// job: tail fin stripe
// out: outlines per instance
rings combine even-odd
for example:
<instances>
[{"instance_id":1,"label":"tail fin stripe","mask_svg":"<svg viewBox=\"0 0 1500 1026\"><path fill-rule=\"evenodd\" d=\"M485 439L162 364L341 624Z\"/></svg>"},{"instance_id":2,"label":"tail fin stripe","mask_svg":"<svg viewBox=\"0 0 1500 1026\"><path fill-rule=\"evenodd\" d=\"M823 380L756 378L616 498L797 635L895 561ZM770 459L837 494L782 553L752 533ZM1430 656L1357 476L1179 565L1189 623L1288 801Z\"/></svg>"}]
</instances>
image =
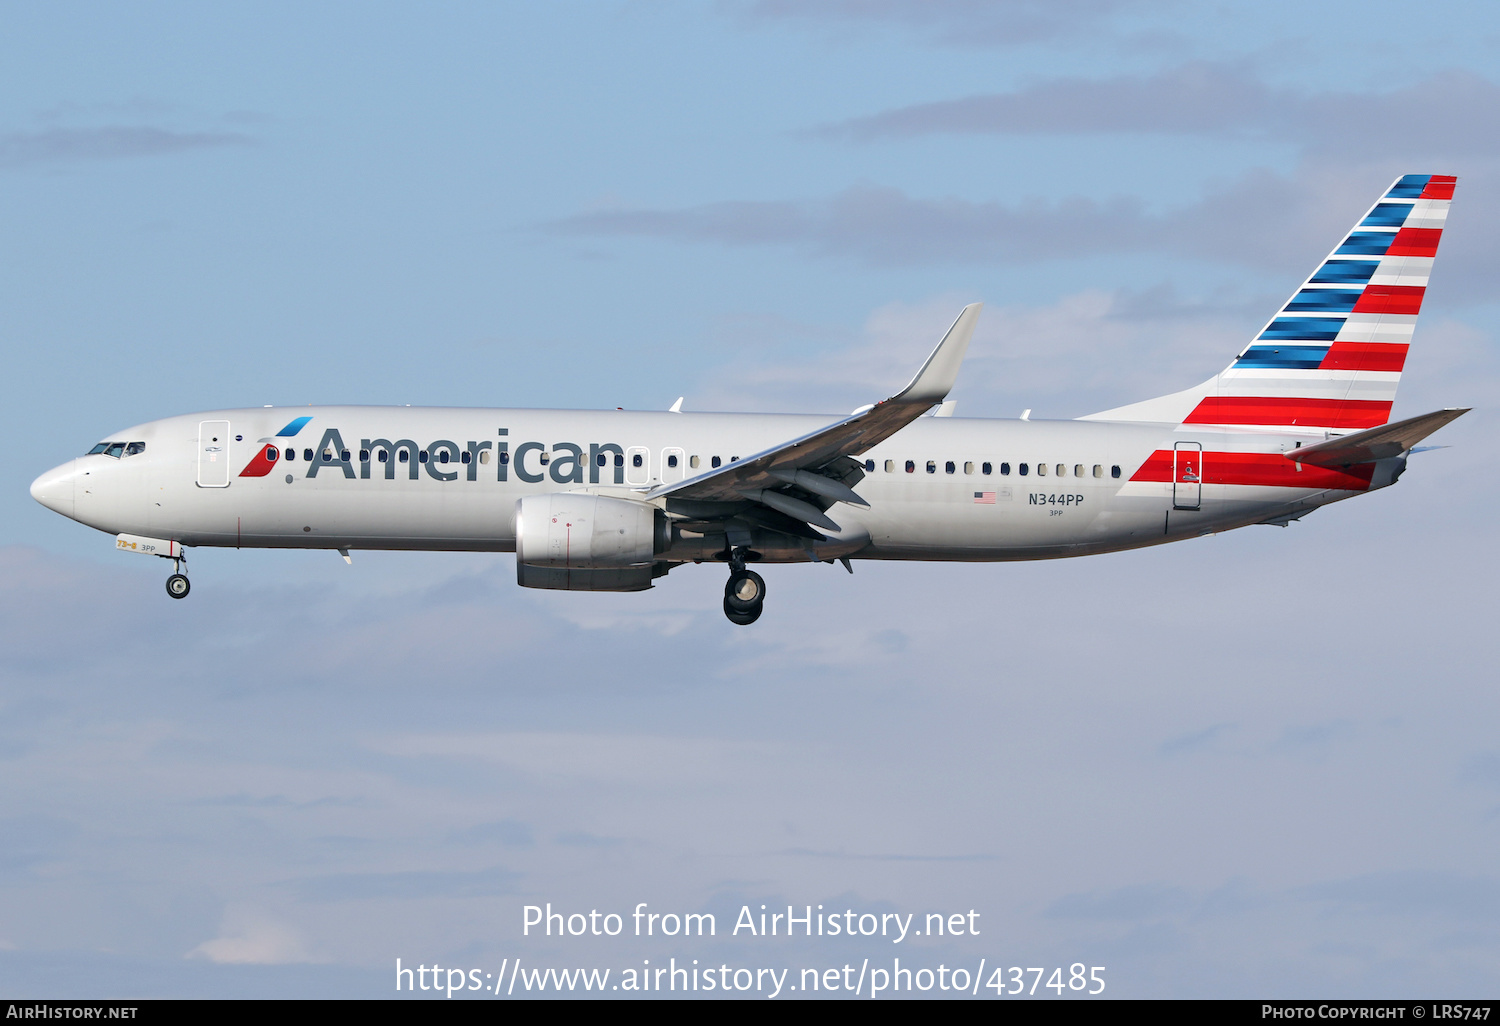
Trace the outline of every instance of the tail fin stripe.
<instances>
[{"instance_id":1,"label":"tail fin stripe","mask_svg":"<svg viewBox=\"0 0 1500 1026\"><path fill-rule=\"evenodd\" d=\"M1380 262L1379 268L1370 279L1371 285L1417 285L1424 286L1429 282L1433 261L1432 257L1388 257Z\"/></svg>"},{"instance_id":2,"label":"tail fin stripe","mask_svg":"<svg viewBox=\"0 0 1500 1026\"><path fill-rule=\"evenodd\" d=\"M1456 180L1456 176L1431 176L1431 179L1422 192L1420 198L1431 200L1452 200Z\"/></svg>"},{"instance_id":3,"label":"tail fin stripe","mask_svg":"<svg viewBox=\"0 0 1500 1026\"><path fill-rule=\"evenodd\" d=\"M1414 175L1405 175L1396 183L1386 195L1387 198L1417 198L1422 196L1429 182L1435 177L1443 178L1447 176Z\"/></svg>"},{"instance_id":4,"label":"tail fin stripe","mask_svg":"<svg viewBox=\"0 0 1500 1026\"><path fill-rule=\"evenodd\" d=\"M1375 231L1354 231L1336 251L1336 255L1385 256L1395 236L1391 232Z\"/></svg>"},{"instance_id":5,"label":"tail fin stripe","mask_svg":"<svg viewBox=\"0 0 1500 1026\"><path fill-rule=\"evenodd\" d=\"M1399 228L1404 224L1414 205L1413 203L1378 203L1368 216L1360 223L1360 227L1380 227Z\"/></svg>"},{"instance_id":6,"label":"tail fin stripe","mask_svg":"<svg viewBox=\"0 0 1500 1026\"><path fill-rule=\"evenodd\" d=\"M1360 289L1323 289L1303 288L1287 304L1283 312L1300 312L1346 314L1354 311L1363 293Z\"/></svg>"},{"instance_id":7,"label":"tail fin stripe","mask_svg":"<svg viewBox=\"0 0 1500 1026\"><path fill-rule=\"evenodd\" d=\"M1240 369L1317 369L1323 365L1329 346L1294 346L1284 345L1279 347L1253 346L1238 358L1234 366Z\"/></svg>"},{"instance_id":8,"label":"tail fin stripe","mask_svg":"<svg viewBox=\"0 0 1500 1026\"><path fill-rule=\"evenodd\" d=\"M1330 342L1337 338L1347 319L1342 317L1314 318L1299 317L1277 317L1261 334L1258 339L1267 341L1300 340Z\"/></svg>"},{"instance_id":9,"label":"tail fin stripe","mask_svg":"<svg viewBox=\"0 0 1500 1026\"><path fill-rule=\"evenodd\" d=\"M1402 372L1409 345L1339 341L1334 343L1329 349L1318 369L1325 370L1367 371L1372 372Z\"/></svg>"},{"instance_id":10,"label":"tail fin stripe","mask_svg":"<svg viewBox=\"0 0 1500 1026\"><path fill-rule=\"evenodd\" d=\"M1350 312L1358 314L1418 315L1425 293L1425 286L1372 285L1366 288Z\"/></svg>"},{"instance_id":11,"label":"tail fin stripe","mask_svg":"<svg viewBox=\"0 0 1500 1026\"><path fill-rule=\"evenodd\" d=\"M1403 228L1398 231L1385 254L1389 256L1403 256L1434 257L1441 237L1441 229L1431 228Z\"/></svg>"},{"instance_id":12,"label":"tail fin stripe","mask_svg":"<svg viewBox=\"0 0 1500 1026\"><path fill-rule=\"evenodd\" d=\"M1229 425L1279 425L1324 428L1365 428L1379 426L1387 422L1393 402L1361 400L1251 397L1214 397L1204 398L1184 422Z\"/></svg>"},{"instance_id":13,"label":"tail fin stripe","mask_svg":"<svg viewBox=\"0 0 1500 1026\"><path fill-rule=\"evenodd\" d=\"M1380 265L1381 261L1348 260L1330 259L1323 264L1310 280L1308 284L1362 284L1368 281Z\"/></svg>"}]
</instances>

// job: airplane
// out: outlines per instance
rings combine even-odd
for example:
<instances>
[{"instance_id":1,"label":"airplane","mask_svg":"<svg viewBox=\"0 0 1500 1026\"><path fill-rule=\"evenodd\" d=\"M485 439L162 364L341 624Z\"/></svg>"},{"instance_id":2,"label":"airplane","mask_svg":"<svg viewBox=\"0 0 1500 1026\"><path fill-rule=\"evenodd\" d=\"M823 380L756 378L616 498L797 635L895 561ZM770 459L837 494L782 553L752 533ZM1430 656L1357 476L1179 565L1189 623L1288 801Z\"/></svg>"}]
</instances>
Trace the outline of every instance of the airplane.
<instances>
[{"instance_id":1,"label":"airplane","mask_svg":"<svg viewBox=\"0 0 1500 1026\"><path fill-rule=\"evenodd\" d=\"M733 624L753 624L762 614L767 585L753 565L813 561L852 567L855 559L1002 561L1077 556L1155 545L1257 524L1286 525L1321 507L1395 484L1423 439L1469 410L1450 408L1391 423L1389 417L1456 181L1451 175L1399 177L1228 367L1196 387L1068 421L957 418L948 400L982 306L966 306L904 390L843 417L682 412L680 399L668 412L324 406L219 410L169 418L126 429L35 479L30 494L50 510L115 536L117 549L172 560L166 591L175 600L189 595L185 552L195 546L329 549L442 550L513 552L520 587L578 591L639 592L684 563L721 563L729 569L722 610Z\"/></svg>"}]
</instances>

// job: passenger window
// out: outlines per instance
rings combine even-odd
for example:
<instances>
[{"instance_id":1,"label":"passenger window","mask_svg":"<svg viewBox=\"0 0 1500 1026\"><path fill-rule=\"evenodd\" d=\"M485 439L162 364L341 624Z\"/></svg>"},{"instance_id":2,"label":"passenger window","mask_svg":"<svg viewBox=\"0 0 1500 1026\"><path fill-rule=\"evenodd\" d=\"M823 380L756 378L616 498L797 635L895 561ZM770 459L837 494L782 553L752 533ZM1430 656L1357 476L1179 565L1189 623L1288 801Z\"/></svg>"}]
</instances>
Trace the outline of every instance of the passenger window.
<instances>
[{"instance_id":1,"label":"passenger window","mask_svg":"<svg viewBox=\"0 0 1500 1026\"><path fill-rule=\"evenodd\" d=\"M1074 470L1074 477L1085 477L1085 470L1083 465L1075 465Z\"/></svg>"},{"instance_id":2,"label":"passenger window","mask_svg":"<svg viewBox=\"0 0 1500 1026\"><path fill-rule=\"evenodd\" d=\"M718 456L713 456L711 459L711 468L717 468L721 466L722 462L721 458Z\"/></svg>"},{"instance_id":3,"label":"passenger window","mask_svg":"<svg viewBox=\"0 0 1500 1026\"><path fill-rule=\"evenodd\" d=\"M871 460L866 460L864 465L867 473L873 473L875 469L875 461Z\"/></svg>"},{"instance_id":4,"label":"passenger window","mask_svg":"<svg viewBox=\"0 0 1500 1026\"><path fill-rule=\"evenodd\" d=\"M970 461L964 463L964 473L972 475L974 472L974 463Z\"/></svg>"},{"instance_id":5,"label":"passenger window","mask_svg":"<svg viewBox=\"0 0 1500 1026\"><path fill-rule=\"evenodd\" d=\"M268 446L265 452L265 456L268 462L274 462L279 458L280 450L273 446Z\"/></svg>"},{"instance_id":6,"label":"passenger window","mask_svg":"<svg viewBox=\"0 0 1500 1026\"><path fill-rule=\"evenodd\" d=\"M101 442L90 449L86 455L103 454L109 447L109 442Z\"/></svg>"},{"instance_id":7,"label":"passenger window","mask_svg":"<svg viewBox=\"0 0 1500 1026\"><path fill-rule=\"evenodd\" d=\"M482 450L479 455L479 461L481 465L488 465L490 462L490 454L489 450ZM601 458L601 464L602 462L602 456Z\"/></svg>"},{"instance_id":8,"label":"passenger window","mask_svg":"<svg viewBox=\"0 0 1500 1026\"><path fill-rule=\"evenodd\" d=\"M929 461L926 462L926 472L930 474L935 474L937 469L935 461Z\"/></svg>"},{"instance_id":9,"label":"passenger window","mask_svg":"<svg viewBox=\"0 0 1500 1026\"><path fill-rule=\"evenodd\" d=\"M360 463L366 463L370 462L370 452L366 449L360 449Z\"/></svg>"},{"instance_id":10,"label":"passenger window","mask_svg":"<svg viewBox=\"0 0 1500 1026\"><path fill-rule=\"evenodd\" d=\"M498 453L498 460L501 465L507 465L510 461L510 454L508 450L504 450Z\"/></svg>"},{"instance_id":11,"label":"passenger window","mask_svg":"<svg viewBox=\"0 0 1500 1026\"><path fill-rule=\"evenodd\" d=\"M945 473L950 474L954 474L956 471L956 466L954 461L947 461L945 464Z\"/></svg>"},{"instance_id":12,"label":"passenger window","mask_svg":"<svg viewBox=\"0 0 1500 1026\"><path fill-rule=\"evenodd\" d=\"M739 457L736 455L730 457L730 462L734 462L738 461Z\"/></svg>"},{"instance_id":13,"label":"passenger window","mask_svg":"<svg viewBox=\"0 0 1500 1026\"><path fill-rule=\"evenodd\" d=\"M908 473L914 473L915 469L915 461L911 460L907 460L905 463L905 471Z\"/></svg>"},{"instance_id":14,"label":"passenger window","mask_svg":"<svg viewBox=\"0 0 1500 1026\"><path fill-rule=\"evenodd\" d=\"M340 458L342 462L349 462L351 454L349 450L342 450L340 454Z\"/></svg>"},{"instance_id":15,"label":"passenger window","mask_svg":"<svg viewBox=\"0 0 1500 1026\"><path fill-rule=\"evenodd\" d=\"M1111 466L1111 477L1117 479L1121 477L1121 468L1117 465Z\"/></svg>"},{"instance_id":16,"label":"passenger window","mask_svg":"<svg viewBox=\"0 0 1500 1026\"><path fill-rule=\"evenodd\" d=\"M545 466L550 463L550 452L546 451L542 451L539 455L539 461L540 465Z\"/></svg>"},{"instance_id":17,"label":"passenger window","mask_svg":"<svg viewBox=\"0 0 1500 1026\"><path fill-rule=\"evenodd\" d=\"M313 462L315 457L312 448L308 448L303 450L303 459L307 462Z\"/></svg>"},{"instance_id":18,"label":"passenger window","mask_svg":"<svg viewBox=\"0 0 1500 1026\"><path fill-rule=\"evenodd\" d=\"M691 468L696 469L700 467L701 461L701 457L697 455L691 455L689 462Z\"/></svg>"},{"instance_id":19,"label":"passenger window","mask_svg":"<svg viewBox=\"0 0 1500 1026\"><path fill-rule=\"evenodd\" d=\"M145 450L145 443L140 441L135 441L128 444L125 450L125 455L128 456L139 454Z\"/></svg>"},{"instance_id":20,"label":"passenger window","mask_svg":"<svg viewBox=\"0 0 1500 1026\"><path fill-rule=\"evenodd\" d=\"M446 449L438 453L438 461L442 464L446 464L450 462L450 454Z\"/></svg>"},{"instance_id":21,"label":"passenger window","mask_svg":"<svg viewBox=\"0 0 1500 1026\"><path fill-rule=\"evenodd\" d=\"M987 476L991 474L993 470L993 465L989 462L984 462L981 466L981 473ZM1009 468L1008 464L1002 464L1002 472L1008 474L1009 472Z\"/></svg>"},{"instance_id":22,"label":"passenger window","mask_svg":"<svg viewBox=\"0 0 1500 1026\"><path fill-rule=\"evenodd\" d=\"M1029 466L1025 462L1018 465L1018 474L1021 476L1027 476L1029 471Z\"/></svg>"},{"instance_id":23,"label":"passenger window","mask_svg":"<svg viewBox=\"0 0 1500 1026\"><path fill-rule=\"evenodd\" d=\"M678 456L674 454L668 456L667 461L667 466L671 468L675 468L678 466L679 460Z\"/></svg>"},{"instance_id":24,"label":"passenger window","mask_svg":"<svg viewBox=\"0 0 1500 1026\"><path fill-rule=\"evenodd\" d=\"M328 463L332 462L333 458L333 454L331 450L323 450L322 457L323 462Z\"/></svg>"},{"instance_id":25,"label":"passenger window","mask_svg":"<svg viewBox=\"0 0 1500 1026\"><path fill-rule=\"evenodd\" d=\"M1057 464L1055 468L1056 475L1060 477L1065 477L1067 473L1066 465L1062 464Z\"/></svg>"},{"instance_id":26,"label":"passenger window","mask_svg":"<svg viewBox=\"0 0 1500 1026\"><path fill-rule=\"evenodd\" d=\"M377 456L379 462L384 463L388 462L389 456L389 451L384 449L378 451Z\"/></svg>"},{"instance_id":27,"label":"passenger window","mask_svg":"<svg viewBox=\"0 0 1500 1026\"><path fill-rule=\"evenodd\" d=\"M1038 476L1046 476L1048 472L1048 465L1044 464L1038 464L1036 468L1036 472Z\"/></svg>"},{"instance_id":28,"label":"passenger window","mask_svg":"<svg viewBox=\"0 0 1500 1026\"><path fill-rule=\"evenodd\" d=\"M597 464L600 467L605 467L607 464L607 455L604 453L599 453L596 458Z\"/></svg>"},{"instance_id":29,"label":"passenger window","mask_svg":"<svg viewBox=\"0 0 1500 1026\"><path fill-rule=\"evenodd\" d=\"M638 468L643 466L643 456L640 454L632 454L632 466Z\"/></svg>"},{"instance_id":30,"label":"passenger window","mask_svg":"<svg viewBox=\"0 0 1500 1026\"><path fill-rule=\"evenodd\" d=\"M296 450L290 447L285 450L284 457L287 462L294 462L296 458Z\"/></svg>"},{"instance_id":31,"label":"passenger window","mask_svg":"<svg viewBox=\"0 0 1500 1026\"><path fill-rule=\"evenodd\" d=\"M614 465L617 467L624 467L624 458L623 454L617 453L614 458Z\"/></svg>"},{"instance_id":32,"label":"passenger window","mask_svg":"<svg viewBox=\"0 0 1500 1026\"><path fill-rule=\"evenodd\" d=\"M461 463L468 464L472 461L472 456L470 452L466 451L460 455Z\"/></svg>"},{"instance_id":33,"label":"passenger window","mask_svg":"<svg viewBox=\"0 0 1500 1026\"><path fill-rule=\"evenodd\" d=\"M886 460L884 464L884 469L886 473L894 473L896 469L894 460Z\"/></svg>"},{"instance_id":34,"label":"passenger window","mask_svg":"<svg viewBox=\"0 0 1500 1026\"><path fill-rule=\"evenodd\" d=\"M1103 469L1102 465L1093 465L1093 477L1098 478L1102 478L1103 474Z\"/></svg>"},{"instance_id":35,"label":"passenger window","mask_svg":"<svg viewBox=\"0 0 1500 1026\"><path fill-rule=\"evenodd\" d=\"M1007 462L1002 462L1000 466L1000 474L1003 476L1008 476L1011 472L1011 465Z\"/></svg>"}]
</instances>

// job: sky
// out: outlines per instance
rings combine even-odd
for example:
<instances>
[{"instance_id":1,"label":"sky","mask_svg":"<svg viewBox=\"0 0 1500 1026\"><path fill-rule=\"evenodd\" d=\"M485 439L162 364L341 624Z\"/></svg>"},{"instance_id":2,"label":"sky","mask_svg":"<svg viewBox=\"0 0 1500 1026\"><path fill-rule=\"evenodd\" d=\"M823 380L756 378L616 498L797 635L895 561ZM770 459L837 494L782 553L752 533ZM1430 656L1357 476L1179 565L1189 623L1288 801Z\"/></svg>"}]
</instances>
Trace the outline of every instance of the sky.
<instances>
[{"instance_id":1,"label":"sky","mask_svg":"<svg viewBox=\"0 0 1500 1026\"><path fill-rule=\"evenodd\" d=\"M673 959L748 967L933 966L1100 966L1115 997L1432 997L1494 993L1500 983L1500 701L1493 686L1496 480L1485 471L1499 413L1500 17L1477 3L1189 3L1146 0L731 0L699 2L534 4L0 4L0 353L5 360L0 520L0 992L19 997L389 996L402 965L637 968ZM1395 486L1280 529L1257 527L1144 551L1030 564L769 567L767 612L752 629L729 626L719 609L720 571L689 565L637 596L521 591L509 555L194 551L192 598L170 602L161 569L30 500L30 480L127 425L208 408L329 403L660 409L843 412L899 389L965 302L987 303L954 397L960 416L1069 418L1190 386L1222 368L1391 181L1402 173L1457 174L1455 202L1394 416L1469 406ZM804 940L729 935L739 908L763 905L883 914L978 913L979 935ZM523 936L526 905L565 911L714 913L715 938Z\"/></svg>"}]
</instances>

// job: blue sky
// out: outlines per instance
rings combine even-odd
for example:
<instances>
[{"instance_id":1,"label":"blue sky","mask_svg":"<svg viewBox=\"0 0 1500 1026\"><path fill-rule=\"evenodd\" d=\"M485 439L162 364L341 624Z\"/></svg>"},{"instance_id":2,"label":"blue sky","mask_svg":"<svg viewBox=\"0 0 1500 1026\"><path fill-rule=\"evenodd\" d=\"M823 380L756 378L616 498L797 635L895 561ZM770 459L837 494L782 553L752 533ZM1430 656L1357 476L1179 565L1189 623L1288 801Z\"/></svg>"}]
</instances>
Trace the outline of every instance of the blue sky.
<instances>
[{"instance_id":1,"label":"blue sky","mask_svg":"<svg viewBox=\"0 0 1500 1026\"><path fill-rule=\"evenodd\" d=\"M912 957L1106 965L1117 996L1420 995L1493 992L1499 944L1500 749L1493 738L1493 478L1483 472L1500 395L1493 279L1500 225L1500 23L1474 4L1248 3L751 1L708 4L0 6L0 349L7 363L0 504L0 986L15 995L380 995L396 957L485 967L507 956L604 965L672 955L671 946L522 943L521 905L733 911L742 903L837 903L899 911L980 908L995 932ZM956 396L965 415L1070 417L1187 386L1218 370L1391 179L1404 172L1458 174L1458 195L1395 414L1472 405L1397 487L1280 530L1257 528L1151 551L1037 565L786 567L771 575L768 614L750 631L722 622L718 573L685 568L639 597L519 592L507 556L195 552L193 599L170 604L155 568L29 500L29 480L122 426L197 409L320 402L577 407L844 411L898 388L963 302L988 303ZM762 949L720 938L705 957L803 965L890 954L878 947Z\"/></svg>"}]
</instances>

